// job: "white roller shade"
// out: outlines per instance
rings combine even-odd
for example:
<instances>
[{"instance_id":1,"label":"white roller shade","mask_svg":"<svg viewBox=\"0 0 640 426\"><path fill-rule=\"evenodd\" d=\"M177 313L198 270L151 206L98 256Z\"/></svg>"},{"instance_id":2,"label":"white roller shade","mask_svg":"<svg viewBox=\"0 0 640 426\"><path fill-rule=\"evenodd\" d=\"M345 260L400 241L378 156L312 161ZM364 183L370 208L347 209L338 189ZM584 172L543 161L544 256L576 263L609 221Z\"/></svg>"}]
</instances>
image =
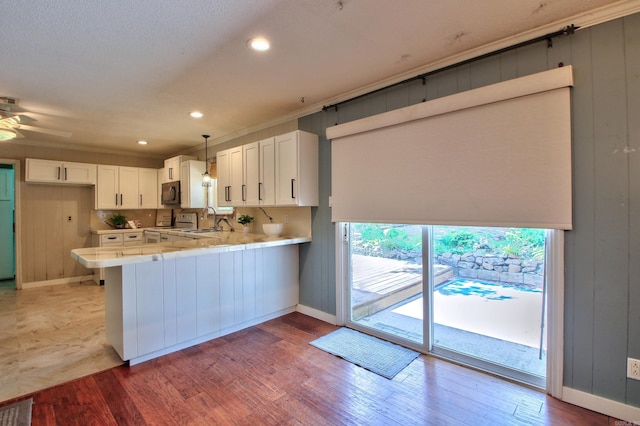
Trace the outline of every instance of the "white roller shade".
<instances>
[{"instance_id":1,"label":"white roller shade","mask_svg":"<svg viewBox=\"0 0 640 426\"><path fill-rule=\"evenodd\" d=\"M458 94L327 129L327 137L332 139L332 221L528 227L567 229L572 228L570 103L571 67L566 67Z\"/></svg>"}]
</instances>

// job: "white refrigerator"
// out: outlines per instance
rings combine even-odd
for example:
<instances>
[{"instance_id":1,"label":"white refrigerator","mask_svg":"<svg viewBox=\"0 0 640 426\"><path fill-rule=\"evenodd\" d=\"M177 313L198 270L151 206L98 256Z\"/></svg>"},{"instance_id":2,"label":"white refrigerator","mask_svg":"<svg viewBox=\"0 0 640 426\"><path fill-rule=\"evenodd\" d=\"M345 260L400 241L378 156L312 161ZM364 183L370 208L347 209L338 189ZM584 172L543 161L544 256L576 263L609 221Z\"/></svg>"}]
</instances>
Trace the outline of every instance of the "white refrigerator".
<instances>
[{"instance_id":1,"label":"white refrigerator","mask_svg":"<svg viewBox=\"0 0 640 426\"><path fill-rule=\"evenodd\" d=\"M0 171L0 279L10 279L15 277L15 245L14 222L14 171L12 168L8 169L2 168Z\"/></svg>"}]
</instances>

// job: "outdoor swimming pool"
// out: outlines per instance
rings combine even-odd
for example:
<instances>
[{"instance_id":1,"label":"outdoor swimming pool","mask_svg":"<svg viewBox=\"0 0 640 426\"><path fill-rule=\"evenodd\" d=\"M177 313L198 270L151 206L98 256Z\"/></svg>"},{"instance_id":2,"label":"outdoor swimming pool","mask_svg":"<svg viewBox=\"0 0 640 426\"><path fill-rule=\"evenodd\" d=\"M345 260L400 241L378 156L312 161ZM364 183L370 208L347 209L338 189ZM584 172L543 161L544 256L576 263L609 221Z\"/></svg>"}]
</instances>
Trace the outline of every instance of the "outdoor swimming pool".
<instances>
[{"instance_id":1,"label":"outdoor swimming pool","mask_svg":"<svg viewBox=\"0 0 640 426\"><path fill-rule=\"evenodd\" d=\"M482 281L465 279L461 278L445 283L437 287L435 291L447 296L463 295L464 296L477 296L485 298L489 300L507 300L521 297L523 292L528 293L538 293L542 296L542 289L533 288L529 288L521 286L506 286L502 284L492 283Z\"/></svg>"},{"instance_id":2,"label":"outdoor swimming pool","mask_svg":"<svg viewBox=\"0 0 640 426\"><path fill-rule=\"evenodd\" d=\"M458 278L438 286L433 294L434 323L494 338L537 348L540 344L543 294L541 289L511 286L468 279ZM396 308L391 312L423 320L423 298L419 296Z\"/></svg>"}]
</instances>

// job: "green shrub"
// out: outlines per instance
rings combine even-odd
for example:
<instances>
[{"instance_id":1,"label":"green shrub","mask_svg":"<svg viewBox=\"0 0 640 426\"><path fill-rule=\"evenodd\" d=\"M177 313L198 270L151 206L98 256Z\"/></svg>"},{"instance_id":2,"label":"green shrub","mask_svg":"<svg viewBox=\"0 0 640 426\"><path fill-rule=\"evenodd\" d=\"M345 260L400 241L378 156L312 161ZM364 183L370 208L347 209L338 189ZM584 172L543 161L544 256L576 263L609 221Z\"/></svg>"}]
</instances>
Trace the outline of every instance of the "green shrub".
<instances>
[{"instance_id":1,"label":"green shrub","mask_svg":"<svg viewBox=\"0 0 640 426\"><path fill-rule=\"evenodd\" d=\"M377 255L385 257L395 251L413 252L412 251L421 251L422 239L421 233L417 234L410 234L404 227L385 224L352 224L354 235L359 234L361 241L352 247L355 254Z\"/></svg>"},{"instance_id":2,"label":"green shrub","mask_svg":"<svg viewBox=\"0 0 640 426\"><path fill-rule=\"evenodd\" d=\"M517 228L509 228L504 235L504 239L493 241L492 247L495 252L507 255L512 255L539 260L543 260L544 256L545 239L546 237L545 230L541 229Z\"/></svg>"},{"instance_id":3,"label":"green shrub","mask_svg":"<svg viewBox=\"0 0 640 426\"><path fill-rule=\"evenodd\" d=\"M421 250L422 240L422 235L410 235L405 228L390 227L386 232L385 238L381 241L381 245L385 252L397 250L404 251L414 251Z\"/></svg>"},{"instance_id":4,"label":"green shrub","mask_svg":"<svg viewBox=\"0 0 640 426\"><path fill-rule=\"evenodd\" d=\"M457 229L447 232L440 238L435 241L434 248L436 255L441 255L445 253L459 254L472 253L480 246L481 242L484 238L479 232L473 232L463 228L463 229Z\"/></svg>"}]
</instances>

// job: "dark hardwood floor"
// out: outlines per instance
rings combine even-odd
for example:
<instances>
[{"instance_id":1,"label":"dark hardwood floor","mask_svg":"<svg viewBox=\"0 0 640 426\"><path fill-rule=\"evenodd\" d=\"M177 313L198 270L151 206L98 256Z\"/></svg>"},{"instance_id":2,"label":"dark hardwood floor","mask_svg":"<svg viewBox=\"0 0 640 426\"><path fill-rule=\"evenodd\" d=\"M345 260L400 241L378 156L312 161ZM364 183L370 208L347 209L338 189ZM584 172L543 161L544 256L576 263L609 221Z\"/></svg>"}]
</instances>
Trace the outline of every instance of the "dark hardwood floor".
<instances>
[{"instance_id":1,"label":"dark hardwood floor","mask_svg":"<svg viewBox=\"0 0 640 426\"><path fill-rule=\"evenodd\" d=\"M248 329L132 367L118 367L29 395L34 399L32 425L204 425L221 424L270 425L412 425L416 424L525 425L614 425L614 419L556 400L537 391L441 360L421 355L391 381L308 345L311 341L338 328L298 313L294 313Z\"/></svg>"}]
</instances>

